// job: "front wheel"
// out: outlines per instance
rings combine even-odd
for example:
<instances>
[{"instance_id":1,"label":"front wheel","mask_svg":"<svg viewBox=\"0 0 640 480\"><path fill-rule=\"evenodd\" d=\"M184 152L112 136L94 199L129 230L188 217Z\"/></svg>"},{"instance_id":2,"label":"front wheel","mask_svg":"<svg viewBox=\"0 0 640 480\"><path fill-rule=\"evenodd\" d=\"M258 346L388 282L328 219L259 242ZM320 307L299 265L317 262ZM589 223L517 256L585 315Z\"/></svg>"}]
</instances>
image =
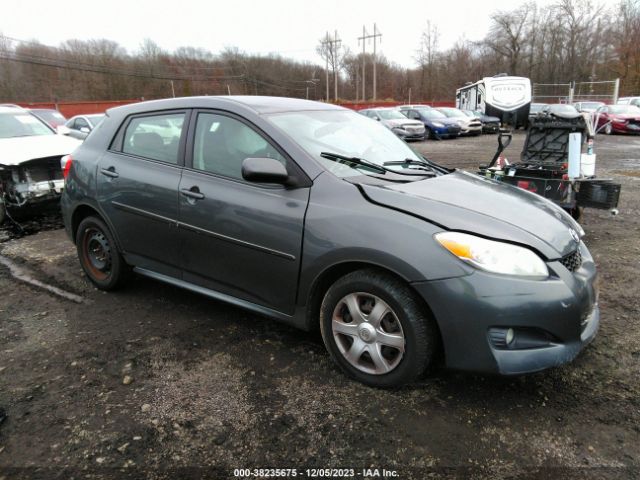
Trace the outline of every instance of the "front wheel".
<instances>
[{"instance_id":1,"label":"front wheel","mask_svg":"<svg viewBox=\"0 0 640 480\"><path fill-rule=\"evenodd\" d=\"M91 216L81 221L76 234L76 246L79 259L84 272L95 286L102 290L112 290L120 286L126 278L129 269L118 250L112 234L104 222L99 218Z\"/></svg>"},{"instance_id":2,"label":"front wheel","mask_svg":"<svg viewBox=\"0 0 640 480\"><path fill-rule=\"evenodd\" d=\"M610 135L614 132L613 131L611 123L609 123L605 126L604 131L604 133L608 135Z\"/></svg>"},{"instance_id":3,"label":"front wheel","mask_svg":"<svg viewBox=\"0 0 640 480\"><path fill-rule=\"evenodd\" d=\"M322 303L320 315L321 331L325 345L335 363L349 376L365 384L376 387L396 387L410 382L423 373L432 362L438 343L438 334L434 323L425 307L407 285L390 275L374 270L359 270L341 278L329 288Z\"/></svg>"}]
</instances>

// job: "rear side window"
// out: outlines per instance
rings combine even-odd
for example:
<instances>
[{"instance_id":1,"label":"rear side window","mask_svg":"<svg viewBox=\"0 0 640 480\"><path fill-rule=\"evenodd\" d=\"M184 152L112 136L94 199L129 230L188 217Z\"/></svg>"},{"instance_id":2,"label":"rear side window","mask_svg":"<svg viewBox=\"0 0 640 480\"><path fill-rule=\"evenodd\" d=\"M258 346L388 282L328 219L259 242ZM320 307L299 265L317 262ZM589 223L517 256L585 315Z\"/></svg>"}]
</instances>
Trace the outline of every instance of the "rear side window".
<instances>
[{"instance_id":1,"label":"rear side window","mask_svg":"<svg viewBox=\"0 0 640 480\"><path fill-rule=\"evenodd\" d=\"M124 135L122 151L126 153L173 164L178 164L178 153L181 135L184 123L185 113L174 113L151 116L137 117L132 119L126 128Z\"/></svg>"}]
</instances>

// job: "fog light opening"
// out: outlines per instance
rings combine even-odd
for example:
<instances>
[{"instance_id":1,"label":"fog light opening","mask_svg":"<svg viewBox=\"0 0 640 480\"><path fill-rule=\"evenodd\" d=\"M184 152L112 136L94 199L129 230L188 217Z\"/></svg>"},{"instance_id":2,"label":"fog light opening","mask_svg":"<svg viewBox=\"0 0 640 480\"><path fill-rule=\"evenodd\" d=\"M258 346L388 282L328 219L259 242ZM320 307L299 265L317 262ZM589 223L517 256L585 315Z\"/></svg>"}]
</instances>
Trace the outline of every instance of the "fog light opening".
<instances>
[{"instance_id":1,"label":"fog light opening","mask_svg":"<svg viewBox=\"0 0 640 480\"><path fill-rule=\"evenodd\" d=\"M508 329L507 329L505 337L505 342L507 346L511 345L514 340L515 336L515 334L514 329L510 328Z\"/></svg>"}]
</instances>

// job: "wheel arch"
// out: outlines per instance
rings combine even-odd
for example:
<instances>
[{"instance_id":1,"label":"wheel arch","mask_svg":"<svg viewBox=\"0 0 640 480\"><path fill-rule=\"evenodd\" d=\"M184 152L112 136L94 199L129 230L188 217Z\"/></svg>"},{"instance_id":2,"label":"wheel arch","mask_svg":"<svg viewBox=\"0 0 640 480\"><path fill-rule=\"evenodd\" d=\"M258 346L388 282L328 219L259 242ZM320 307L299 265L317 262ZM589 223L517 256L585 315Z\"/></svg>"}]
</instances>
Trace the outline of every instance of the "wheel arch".
<instances>
[{"instance_id":1,"label":"wheel arch","mask_svg":"<svg viewBox=\"0 0 640 480\"><path fill-rule=\"evenodd\" d=\"M386 274L395 278L404 284L412 291L416 298L433 320L440 340L440 345L442 345L442 340L437 318L425 299L421 296L413 286L409 278L394 270L385 266L371 262L361 261L345 261L329 265L317 275L312 283L306 296L306 317L307 329L311 331L319 331L320 313L320 307L323 299L331 285L340 278L350 273L358 270L371 269Z\"/></svg>"},{"instance_id":2,"label":"wheel arch","mask_svg":"<svg viewBox=\"0 0 640 480\"><path fill-rule=\"evenodd\" d=\"M109 229L111 234L115 240L116 246L120 252L122 252L121 245L117 233L108 218L96 207L87 203L83 203L76 206L72 213L70 221L72 241L75 243L78 228L81 222L86 218L90 216L95 216L105 223Z\"/></svg>"}]
</instances>

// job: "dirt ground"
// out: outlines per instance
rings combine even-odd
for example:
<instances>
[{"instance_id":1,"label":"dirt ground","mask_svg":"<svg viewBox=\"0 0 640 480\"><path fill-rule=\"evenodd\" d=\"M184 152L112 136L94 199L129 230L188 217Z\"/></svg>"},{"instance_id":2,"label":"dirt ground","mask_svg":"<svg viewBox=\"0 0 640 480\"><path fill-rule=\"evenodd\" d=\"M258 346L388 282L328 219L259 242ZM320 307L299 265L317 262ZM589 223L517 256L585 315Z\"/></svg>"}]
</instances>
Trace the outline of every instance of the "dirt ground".
<instances>
[{"instance_id":1,"label":"dirt ground","mask_svg":"<svg viewBox=\"0 0 640 480\"><path fill-rule=\"evenodd\" d=\"M395 472L395 478L640 478L640 137L601 137L596 142L598 176L615 178L623 184L619 215L589 209L583 219L587 242L598 264L601 277L602 326L596 340L573 363L534 375L508 379L438 370L419 382L399 390L375 390L346 379L331 362L318 335L304 333L256 315L145 278L135 278L125 290L107 294L95 290L83 277L72 245L55 215L30 221L25 236L10 226L0 232L0 260L0 279L0 479L29 478L234 478L234 468L292 468L305 477L317 472L305 470L318 467L354 469L353 478L376 478L374 468ZM492 136L429 142L415 145L439 163L473 170L493 156L496 139ZM16 273L83 297L80 304L13 278L9 267ZM518 134L506 155L517 158L525 136Z\"/></svg>"}]
</instances>

